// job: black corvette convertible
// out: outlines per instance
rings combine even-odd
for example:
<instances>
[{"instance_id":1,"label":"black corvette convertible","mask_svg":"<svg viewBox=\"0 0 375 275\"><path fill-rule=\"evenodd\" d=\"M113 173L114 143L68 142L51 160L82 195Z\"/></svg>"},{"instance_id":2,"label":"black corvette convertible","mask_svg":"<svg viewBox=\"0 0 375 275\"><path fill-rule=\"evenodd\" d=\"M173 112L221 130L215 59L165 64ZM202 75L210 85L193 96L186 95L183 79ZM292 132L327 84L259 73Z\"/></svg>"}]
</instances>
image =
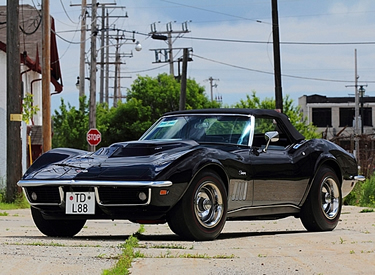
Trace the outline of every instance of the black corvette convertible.
<instances>
[{"instance_id":1,"label":"black corvette convertible","mask_svg":"<svg viewBox=\"0 0 375 275\"><path fill-rule=\"evenodd\" d=\"M168 223L171 230L183 238L193 240L212 240L218 236L227 220L277 219L289 216L299 217L308 231L319 231L334 230L339 220L343 198L351 191L357 181L365 179L359 175L355 158L340 147L326 140L319 139L307 140L295 129L285 115L272 110L234 109L208 109L171 112L164 115L137 141L120 142L92 153L74 149L63 148L50 150L37 159L17 184L22 187L31 206L32 216L37 227L44 234L50 236L74 236L82 229L87 219L125 219L138 223Z\"/></svg>"}]
</instances>

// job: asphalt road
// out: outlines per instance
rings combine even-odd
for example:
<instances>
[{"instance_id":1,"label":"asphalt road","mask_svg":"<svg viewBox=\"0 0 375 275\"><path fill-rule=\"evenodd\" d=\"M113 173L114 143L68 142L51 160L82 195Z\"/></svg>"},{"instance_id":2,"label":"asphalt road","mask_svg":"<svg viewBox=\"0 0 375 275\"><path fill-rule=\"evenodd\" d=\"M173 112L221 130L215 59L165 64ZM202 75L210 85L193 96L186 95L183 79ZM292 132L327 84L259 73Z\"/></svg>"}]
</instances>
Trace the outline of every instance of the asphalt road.
<instances>
[{"instance_id":1,"label":"asphalt road","mask_svg":"<svg viewBox=\"0 0 375 275\"><path fill-rule=\"evenodd\" d=\"M145 225L146 230L140 238L140 251L145 256L135 260L130 271L133 275L158 274L201 274L354 274L375 274L375 213L360 213L362 208L345 206L338 226L333 232L313 233L305 231L299 219L291 218L269 221L228 222L217 240L209 242L192 242L182 241L170 231L167 225ZM103 269L108 269L116 263L115 257L122 252L118 245L139 229L139 225L124 221L88 221L84 229L75 238L50 238L41 234L34 225L30 215L30 211L28 209L5 211L0 209L0 213L8 212L8 216L0 216L0 274L101 274Z\"/></svg>"}]
</instances>

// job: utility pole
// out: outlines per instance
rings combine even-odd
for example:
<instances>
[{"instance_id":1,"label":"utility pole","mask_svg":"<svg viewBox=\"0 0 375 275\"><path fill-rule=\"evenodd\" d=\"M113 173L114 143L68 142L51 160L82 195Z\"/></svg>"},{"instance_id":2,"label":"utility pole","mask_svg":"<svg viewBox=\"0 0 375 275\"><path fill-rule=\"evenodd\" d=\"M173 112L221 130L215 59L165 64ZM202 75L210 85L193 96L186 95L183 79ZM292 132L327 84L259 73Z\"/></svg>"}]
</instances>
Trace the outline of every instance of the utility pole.
<instances>
[{"instance_id":1,"label":"utility pole","mask_svg":"<svg viewBox=\"0 0 375 275\"><path fill-rule=\"evenodd\" d=\"M96 44L97 30L96 21L97 5L96 0L92 0L92 7L91 30L91 52L90 75L90 88L89 111L89 129L96 128L96 68ZM90 146L90 151L94 151L96 146Z\"/></svg>"},{"instance_id":2,"label":"utility pole","mask_svg":"<svg viewBox=\"0 0 375 275\"><path fill-rule=\"evenodd\" d=\"M214 99L213 94L213 88L216 87L217 87L217 86L216 82L214 85L213 81L219 81L219 79L215 79L211 77L210 76L208 80L210 83L210 87L211 99L211 103Z\"/></svg>"},{"instance_id":3,"label":"utility pole","mask_svg":"<svg viewBox=\"0 0 375 275\"><path fill-rule=\"evenodd\" d=\"M109 103L109 27L109 15L107 10L106 17L106 25L107 27L105 33L105 44L106 48L105 53L105 63L106 61L105 68L105 101L108 105Z\"/></svg>"},{"instance_id":4,"label":"utility pole","mask_svg":"<svg viewBox=\"0 0 375 275\"><path fill-rule=\"evenodd\" d=\"M21 132L20 130L22 118L21 111L22 96L21 91L20 64L19 21L19 1L9 0L7 2L7 44L6 48L7 68L7 110L6 114L7 128L7 149L6 153L7 159L7 176L6 180L7 184L6 193L6 202L14 202L18 193L17 182L22 176L22 155Z\"/></svg>"},{"instance_id":5,"label":"utility pole","mask_svg":"<svg viewBox=\"0 0 375 275\"><path fill-rule=\"evenodd\" d=\"M360 165L359 152L359 137L358 139L359 131L359 102L358 83L358 79L359 77L357 71L357 49L355 49L354 54L354 58L355 80L354 85L346 85L346 87L354 87L355 91L354 90L355 100L355 105L354 124L354 140L355 144L354 147L355 152L354 154L358 162L358 165ZM361 116L361 120L363 119Z\"/></svg>"},{"instance_id":6,"label":"utility pole","mask_svg":"<svg viewBox=\"0 0 375 275\"><path fill-rule=\"evenodd\" d=\"M278 9L277 0L272 0L272 18L273 42L274 64L274 69L275 89L275 93L276 109L280 111L281 112L283 112L283 100L282 93L281 72L280 49L279 32L278 13Z\"/></svg>"},{"instance_id":7,"label":"utility pole","mask_svg":"<svg viewBox=\"0 0 375 275\"><path fill-rule=\"evenodd\" d=\"M358 86L358 82L357 63L357 49L355 49L355 142L356 158L360 166L359 149L359 140L358 136L359 130L359 103Z\"/></svg>"},{"instance_id":8,"label":"utility pole","mask_svg":"<svg viewBox=\"0 0 375 275\"><path fill-rule=\"evenodd\" d=\"M117 107L118 95L118 75L120 59L119 50L119 30L117 30L116 42L115 61L115 68L114 89L114 93L113 97L114 99L113 106L116 107Z\"/></svg>"},{"instance_id":9,"label":"utility pole","mask_svg":"<svg viewBox=\"0 0 375 275\"><path fill-rule=\"evenodd\" d=\"M42 3L42 118L43 140L43 151L44 153L50 150L52 145L51 138L52 140L51 119L51 98L50 88L51 78L50 45L51 22L50 17L50 4L49 0L43 0Z\"/></svg>"},{"instance_id":10,"label":"utility pole","mask_svg":"<svg viewBox=\"0 0 375 275\"><path fill-rule=\"evenodd\" d=\"M101 31L101 36L100 61L101 62L100 67L100 78L99 101L101 103L103 103L104 99L104 56L105 48L104 50L105 38L105 30L104 32L105 26L105 5L102 5L102 15L101 22L102 20Z\"/></svg>"},{"instance_id":11,"label":"utility pole","mask_svg":"<svg viewBox=\"0 0 375 275\"><path fill-rule=\"evenodd\" d=\"M187 22L182 23L182 30L176 31L175 32L172 28L172 22L169 22L166 26L166 31L162 31L160 32L156 30L156 25L155 23L151 24L151 32L149 33L153 39L158 40L162 40L167 41L168 45L168 49L150 49L154 51L155 51L155 58L156 60L152 63L168 62L170 67L170 75L174 77L174 58L173 49L174 51L173 45L172 34L177 34L177 36L175 40L180 37L184 34L190 32L187 26ZM164 61L162 61L161 55L164 55ZM187 60L190 61L192 60Z\"/></svg>"},{"instance_id":12,"label":"utility pole","mask_svg":"<svg viewBox=\"0 0 375 275\"><path fill-rule=\"evenodd\" d=\"M79 80L79 97L83 97L85 94L85 60L86 30L86 16L87 2L86 0L82 0L81 11L81 26L80 55L80 59ZM79 106L82 107L84 106Z\"/></svg>"},{"instance_id":13,"label":"utility pole","mask_svg":"<svg viewBox=\"0 0 375 275\"><path fill-rule=\"evenodd\" d=\"M186 106L186 95L187 77L187 68L189 53L188 48L184 48L183 51L183 58L182 73L181 80L180 95L179 110L185 110Z\"/></svg>"}]
</instances>

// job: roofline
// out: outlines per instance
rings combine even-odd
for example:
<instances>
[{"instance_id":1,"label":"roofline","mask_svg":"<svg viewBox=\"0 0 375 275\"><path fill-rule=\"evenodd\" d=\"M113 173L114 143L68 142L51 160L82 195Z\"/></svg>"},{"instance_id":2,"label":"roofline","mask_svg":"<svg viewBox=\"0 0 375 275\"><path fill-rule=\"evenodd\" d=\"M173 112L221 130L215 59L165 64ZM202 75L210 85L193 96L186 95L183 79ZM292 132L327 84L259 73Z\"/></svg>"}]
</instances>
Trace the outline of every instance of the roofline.
<instances>
[{"instance_id":1,"label":"roofline","mask_svg":"<svg viewBox=\"0 0 375 275\"><path fill-rule=\"evenodd\" d=\"M265 116L269 116L274 117L281 120L287 129L290 134L292 139L296 142L305 139L305 138L291 123L288 117L284 114L272 109L257 109L235 108L214 108L210 109L204 109L186 110L169 112L164 114L164 116L184 114L188 115L199 114L232 114L251 115L260 117Z\"/></svg>"}]
</instances>

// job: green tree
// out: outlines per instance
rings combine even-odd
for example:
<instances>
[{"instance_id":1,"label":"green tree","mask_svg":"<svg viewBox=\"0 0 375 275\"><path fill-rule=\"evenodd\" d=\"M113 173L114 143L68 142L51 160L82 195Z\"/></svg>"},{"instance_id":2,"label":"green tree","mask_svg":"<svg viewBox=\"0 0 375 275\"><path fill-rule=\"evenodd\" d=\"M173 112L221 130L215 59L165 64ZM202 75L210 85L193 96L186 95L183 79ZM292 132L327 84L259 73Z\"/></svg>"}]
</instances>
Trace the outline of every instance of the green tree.
<instances>
[{"instance_id":1,"label":"green tree","mask_svg":"<svg viewBox=\"0 0 375 275\"><path fill-rule=\"evenodd\" d=\"M293 101L288 95L284 97L283 102L284 113L288 116L291 122L299 132L303 134L307 140L308 139L318 138L321 136L316 131L316 127L312 123L308 124L307 122L307 118L304 118L299 106L293 106ZM246 100L239 100L241 101L233 106L236 108L240 108L263 109L275 109L276 104L274 98L266 98L262 100L257 96L255 91L253 91L251 96L249 95L246 96Z\"/></svg>"},{"instance_id":2,"label":"green tree","mask_svg":"<svg viewBox=\"0 0 375 275\"><path fill-rule=\"evenodd\" d=\"M102 141L101 146L107 146L113 143L123 141L136 140L151 126L154 121L151 120L151 107L142 105L142 101L133 98L124 103L118 102L118 106L115 108L111 108L106 114L103 112L97 112L97 114L103 113L103 117L99 119L101 128L97 128L102 132Z\"/></svg>"},{"instance_id":3,"label":"green tree","mask_svg":"<svg viewBox=\"0 0 375 275\"><path fill-rule=\"evenodd\" d=\"M31 121L34 115L36 115L39 110L40 110L39 107L40 106L34 105L33 94L27 93L23 99L22 110L23 108L23 113L22 120L27 124L29 124Z\"/></svg>"},{"instance_id":4,"label":"green tree","mask_svg":"<svg viewBox=\"0 0 375 275\"><path fill-rule=\"evenodd\" d=\"M89 107L85 97L80 98L80 107L78 110L74 107L72 107L68 102L68 107L65 103L63 99L61 99L61 104L59 110L55 110L53 117L52 115L53 123L53 131L52 146L53 148L60 147L68 147L82 149L87 149L86 134L88 130L88 109Z\"/></svg>"},{"instance_id":5,"label":"green tree","mask_svg":"<svg viewBox=\"0 0 375 275\"><path fill-rule=\"evenodd\" d=\"M128 91L127 96L127 100L136 99L142 102L142 105L150 107L150 120L154 121L167 112L179 110L180 88L180 83L172 76L165 74L161 74L156 77L144 76L146 77L139 76L133 83ZM187 80L186 99L186 109L191 109L214 108L220 107L219 103L210 101L205 94L204 87L200 86L195 80L189 79Z\"/></svg>"}]
</instances>

